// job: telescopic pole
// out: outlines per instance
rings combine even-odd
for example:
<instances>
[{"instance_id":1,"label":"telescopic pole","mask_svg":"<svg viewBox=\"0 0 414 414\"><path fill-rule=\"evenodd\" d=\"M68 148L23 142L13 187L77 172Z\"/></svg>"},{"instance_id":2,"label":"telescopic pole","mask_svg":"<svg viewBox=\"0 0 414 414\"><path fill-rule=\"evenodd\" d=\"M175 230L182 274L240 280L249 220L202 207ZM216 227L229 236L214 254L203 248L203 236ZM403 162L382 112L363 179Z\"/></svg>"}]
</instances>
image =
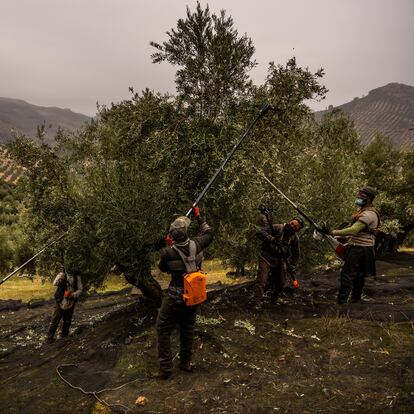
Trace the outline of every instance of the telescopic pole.
<instances>
[{"instance_id":1,"label":"telescopic pole","mask_svg":"<svg viewBox=\"0 0 414 414\"><path fill-rule=\"evenodd\" d=\"M262 177L290 204L293 208L311 224L317 231L322 232L321 227L316 223L308 216L291 200L278 188L262 173L261 172Z\"/></svg>"},{"instance_id":2,"label":"telescopic pole","mask_svg":"<svg viewBox=\"0 0 414 414\"><path fill-rule=\"evenodd\" d=\"M214 183L227 164L233 156L236 151L245 139L248 134L252 128L260 118L268 112L271 108L269 104L264 104L246 130L241 136L231 149L222 163L218 168L208 183L202 191L194 202L191 207L186 214L187 218L190 215L194 208L198 205L205 195L210 188Z\"/></svg>"},{"instance_id":3,"label":"telescopic pole","mask_svg":"<svg viewBox=\"0 0 414 414\"><path fill-rule=\"evenodd\" d=\"M46 250L46 249L60 240L68 233L66 232L47 244L39 251L32 257L8 275L2 280L0 281L0 285L7 281L10 278L31 262L38 256Z\"/></svg>"}]
</instances>

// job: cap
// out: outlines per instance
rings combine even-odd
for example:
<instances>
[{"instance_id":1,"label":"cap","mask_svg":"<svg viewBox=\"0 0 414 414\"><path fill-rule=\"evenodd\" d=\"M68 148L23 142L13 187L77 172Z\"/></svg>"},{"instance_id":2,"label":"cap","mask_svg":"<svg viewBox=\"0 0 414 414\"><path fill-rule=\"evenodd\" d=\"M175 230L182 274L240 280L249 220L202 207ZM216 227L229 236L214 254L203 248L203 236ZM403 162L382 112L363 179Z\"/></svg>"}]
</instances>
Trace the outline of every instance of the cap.
<instances>
[{"instance_id":1,"label":"cap","mask_svg":"<svg viewBox=\"0 0 414 414\"><path fill-rule=\"evenodd\" d=\"M371 200L374 200L375 197L377 192L375 188L369 186L365 186L359 190L360 195L364 195Z\"/></svg>"}]
</instances>

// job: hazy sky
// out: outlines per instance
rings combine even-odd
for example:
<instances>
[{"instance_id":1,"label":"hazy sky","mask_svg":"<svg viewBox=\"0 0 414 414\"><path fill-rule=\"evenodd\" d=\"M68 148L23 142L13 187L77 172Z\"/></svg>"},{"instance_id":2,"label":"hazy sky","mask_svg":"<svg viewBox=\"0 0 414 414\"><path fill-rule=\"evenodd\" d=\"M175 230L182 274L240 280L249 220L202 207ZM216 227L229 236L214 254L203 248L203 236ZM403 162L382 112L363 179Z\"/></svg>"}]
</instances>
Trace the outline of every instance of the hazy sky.
<instances>
[{"instance_id":1,"label":"hazy sky","mask_svg":"<svg viewBox=\"0 0 414 414\"><path fill-rule=\"evenodd\" d=\"M149 56L153 51L149 44L151 40L160 42L166 39L165 32L174 26L179 17L184 17L187 3L194 10L196 0L0 0L0 96L18 98L38 105L63 107L91 115L95 113L96 103L109 104L129 97L128 87L132 85L137 92L146 87L162 92L174 92L174 69L166 63L153 65ZM200 2L216 12L225 9L233 18L239 33L246 33L251 37L256 48L255 57L259 66L250 73L257 84L263 82L269 62L285 63L292 55L296 56L298 63L313 70L324 67L326 74L323 82L330 90L325 101L311 105L315 110L344 103L373 89L391 82L398 82L414 85L414 0L211 0Z\"/></svg>"}]
</instances>

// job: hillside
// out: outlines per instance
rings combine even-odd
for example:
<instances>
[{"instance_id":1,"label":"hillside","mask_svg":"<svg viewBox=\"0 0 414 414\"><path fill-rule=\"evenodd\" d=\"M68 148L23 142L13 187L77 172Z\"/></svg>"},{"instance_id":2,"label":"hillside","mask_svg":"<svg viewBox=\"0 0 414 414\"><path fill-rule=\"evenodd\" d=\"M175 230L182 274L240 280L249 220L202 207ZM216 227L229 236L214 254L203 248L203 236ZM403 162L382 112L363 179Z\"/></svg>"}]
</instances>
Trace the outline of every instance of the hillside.
<instances>
[{"instance_id":1,"label":"hillside","mask_svg":"<svg viewBox=\"0 0 414 414\"><path fill-rule=\"evenodd\" d=\"M29 136L34 136L36 133L36 127L44 122L47 128L51 124L51 129L47 129L47 133L45 137L45 142L52 142L58 126L67 129L76 129L89 120L90 118L82 114L75 113L68 109L63 109L55 107L43 107L30 104L22 100L0 97L0 143L9 142L12 136L11 131L13 129L17 130Z\"/></svg>"},{"instance_id":2,"label":"hillside","mask_svg":"<svg viewBox=\"0 0 414 414\"><path fill-rule=\"evenodd\" d=\"M368 144L374 139L377 133L388 136L396 147L402 149L414 149L414 130L409 131L414 125L414 87L398 83L391 83L370 91L367 96L360 98L355 98L350 102L344 104L337 107L351 116L355 123L356 128L360 134L363 144ZM319 112L316 116L320 116L324 112Z\"/></svg>"}]
</instances>

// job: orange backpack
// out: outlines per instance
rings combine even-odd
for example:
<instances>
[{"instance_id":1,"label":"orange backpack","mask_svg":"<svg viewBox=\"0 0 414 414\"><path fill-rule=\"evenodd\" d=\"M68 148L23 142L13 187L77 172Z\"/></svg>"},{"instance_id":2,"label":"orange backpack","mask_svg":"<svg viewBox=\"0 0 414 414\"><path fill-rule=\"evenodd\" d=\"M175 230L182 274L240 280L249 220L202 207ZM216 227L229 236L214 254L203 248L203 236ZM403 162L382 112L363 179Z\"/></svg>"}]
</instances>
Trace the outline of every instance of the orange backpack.
<instances>
[{"instance_id":1,"label":"orange backpack","mask_svg":"<svg viewBox=\"0 0 414 414\"><path fill-rule=\"evenodd\" d=\"M195 271L197 272L187 273L184 277L184 291L183 298L186 305L189 306L197 305L202 303L207 300L206 279L206 274L201 271Z\"/></svg>"},{"instance_id":2,"label":"orange backpack","mask_svg":"<svg viewBox=\"0 0 414 414\"><path fill-rule=\"evenodd\" d=\"M194 306L202 303L207 300L206 279L206 274L196 267L196 245L194 241L190 239L189 249L190 253L187 258L180 249L173 245L173 247L179 254L184 263L187 272L184 276L184 288L183 299L186 306Z\"/></svg>"}]
</instances>

